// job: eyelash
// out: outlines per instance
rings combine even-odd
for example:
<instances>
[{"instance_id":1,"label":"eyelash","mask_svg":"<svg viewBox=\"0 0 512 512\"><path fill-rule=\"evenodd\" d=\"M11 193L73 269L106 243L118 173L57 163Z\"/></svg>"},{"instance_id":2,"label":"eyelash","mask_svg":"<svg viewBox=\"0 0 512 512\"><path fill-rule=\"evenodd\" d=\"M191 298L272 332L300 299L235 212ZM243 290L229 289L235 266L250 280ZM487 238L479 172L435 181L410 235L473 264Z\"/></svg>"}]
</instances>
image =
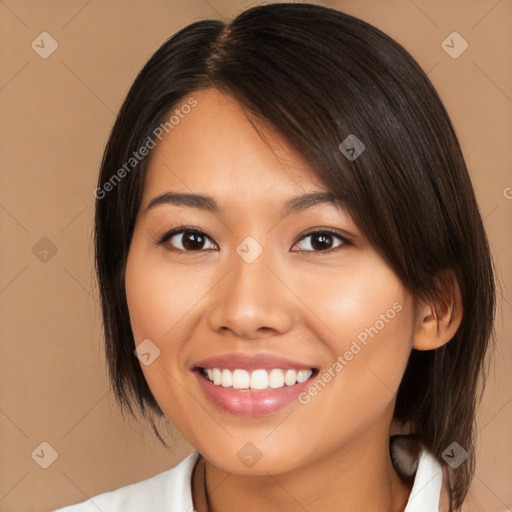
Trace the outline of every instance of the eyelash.
<instances>
[{"instance_id":1,"label":"eyelash","mask_svg":"<svg viewBox=\"0 0 512 512\"><path fill-rule=\"evenodd\" d=\"M173 236L186 233L194 233L199 235L212 241L214 245L218 245L205 233L197 228L182 226L165 233L164 235L158 238L157 245L165 245L167 250L179 253L191 253L204 252L206 249L191 250L179 249L166 244ZM318 253L331 253L344 247L350 246L354 245L352 241L338 231L326 228L316 230L304 233L294 244L294 247L296 245L305 238L314 235L326 234L339 239L342 243L336 247L325 250L304 250L292 251L295 252Z\"/></svg>"}]
</instances>

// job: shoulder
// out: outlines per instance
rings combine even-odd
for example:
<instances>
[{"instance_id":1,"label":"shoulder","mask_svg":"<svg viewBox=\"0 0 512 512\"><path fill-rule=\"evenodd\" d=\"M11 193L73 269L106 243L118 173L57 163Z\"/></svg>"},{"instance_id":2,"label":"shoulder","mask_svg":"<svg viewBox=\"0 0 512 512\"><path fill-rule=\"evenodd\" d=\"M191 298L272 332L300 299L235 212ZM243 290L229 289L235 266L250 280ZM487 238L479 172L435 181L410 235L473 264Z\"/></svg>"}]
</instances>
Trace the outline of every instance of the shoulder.
<instances>
[{"instance_id":1,"label":"shoulder","mask_svg":"<svg viewBox=\"0 0 512 512\"><path fill-rule=\"evenodd\" d=\"M100 510L104 512L139 512L143 510L150 510L154 512L193 512L191 489L191 477L193 469L199 457L199 453L195 451L174 467L145 480L138 482L98 495L80 503L55 510L54 512L96 512Z\"/></svg>"}]
</instances>

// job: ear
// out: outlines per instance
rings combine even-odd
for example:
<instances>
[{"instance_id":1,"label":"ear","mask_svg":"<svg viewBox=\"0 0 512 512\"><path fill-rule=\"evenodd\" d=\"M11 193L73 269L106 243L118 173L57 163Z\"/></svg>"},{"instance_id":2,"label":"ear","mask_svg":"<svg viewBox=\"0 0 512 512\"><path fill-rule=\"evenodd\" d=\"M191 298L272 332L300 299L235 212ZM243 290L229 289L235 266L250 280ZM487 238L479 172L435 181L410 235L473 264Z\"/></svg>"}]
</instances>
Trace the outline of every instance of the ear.
<instances>
[{"instance_id":1,"label":"ear","mask_svg":"<svg viewBox=\"0 0 512 512\"><path fill-rule=\"evenodd\" d=\"M417 305L415 328L412 344L414 349L419 350L432 350L440 347L449 342L456 333L461 323L463 315L463 309L461 293L457 278L452 270L448 269L440 272L435 279L438 290L438 294L435 300L430 302L420 301Z\"/></svg>"}]
</instances>

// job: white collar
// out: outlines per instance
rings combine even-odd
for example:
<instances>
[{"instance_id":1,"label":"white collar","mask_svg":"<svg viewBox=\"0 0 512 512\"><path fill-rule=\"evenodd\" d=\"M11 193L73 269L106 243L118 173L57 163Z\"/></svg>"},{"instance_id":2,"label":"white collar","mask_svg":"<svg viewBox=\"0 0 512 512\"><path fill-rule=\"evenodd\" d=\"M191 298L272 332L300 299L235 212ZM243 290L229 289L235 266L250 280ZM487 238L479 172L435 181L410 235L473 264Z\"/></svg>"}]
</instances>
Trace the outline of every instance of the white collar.
<instances>
[{"instance_id":1,"label":"white collar","mask_svg":"<svg viewBox=\"0 0 512 512\"><path fill-rule=\"evenodd\" d=\"M422 447L413 487L406 507L404 512L438 512L442 486L443 472L439 463L432 454Z\"/></svg>"},{"instance_id":2,"label":"white collar","mask_svg":"<svg viewBox=\"0 0 512 512\"><path fill-rule=\"evenodd\" d=\"M422 447L417 463L416 472L414 482L408 502L404 512L438 512L443 478L443 472L439 463L432 454ZM182 478L173 479L173 486L168 495L170 508L168 512L190 512L194 511L191 491L192 487L191 483L193 470L199 458L199 453L195 451L174 467ZM403 449L396 447L397 452Z\"/></svg>"}]
</instances>

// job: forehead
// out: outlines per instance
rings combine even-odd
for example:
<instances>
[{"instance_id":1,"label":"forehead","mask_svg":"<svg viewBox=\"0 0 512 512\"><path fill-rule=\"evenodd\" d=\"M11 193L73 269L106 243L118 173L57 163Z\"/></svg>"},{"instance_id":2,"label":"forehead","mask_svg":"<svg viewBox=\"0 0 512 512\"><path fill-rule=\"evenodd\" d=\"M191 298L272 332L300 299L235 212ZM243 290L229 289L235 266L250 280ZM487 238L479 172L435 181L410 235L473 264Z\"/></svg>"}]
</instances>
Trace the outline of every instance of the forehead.
<instances>
[{"instance_id":1,"label":"forehead","mask_svg":"<svg viewBox=\"0 0 512 512\"><path fill-rule=\"evenodd\" d=\"M248 198L255 195L276 196L288 196L301 191L326 189L304 157L267 123L252 116L235 99L214 89L209 89L192 93L178 102L168 114L167 119L174 113L172 129L168 125L168 133L163 132L162 139L152 151L145 179L144 194L146 204L155 195L168 189L184 191L206 191L219 197L234 193L238 196ZM181 108L188 103L193 105L195 99L195 107Z\"/></svg>"}]
</instances>

